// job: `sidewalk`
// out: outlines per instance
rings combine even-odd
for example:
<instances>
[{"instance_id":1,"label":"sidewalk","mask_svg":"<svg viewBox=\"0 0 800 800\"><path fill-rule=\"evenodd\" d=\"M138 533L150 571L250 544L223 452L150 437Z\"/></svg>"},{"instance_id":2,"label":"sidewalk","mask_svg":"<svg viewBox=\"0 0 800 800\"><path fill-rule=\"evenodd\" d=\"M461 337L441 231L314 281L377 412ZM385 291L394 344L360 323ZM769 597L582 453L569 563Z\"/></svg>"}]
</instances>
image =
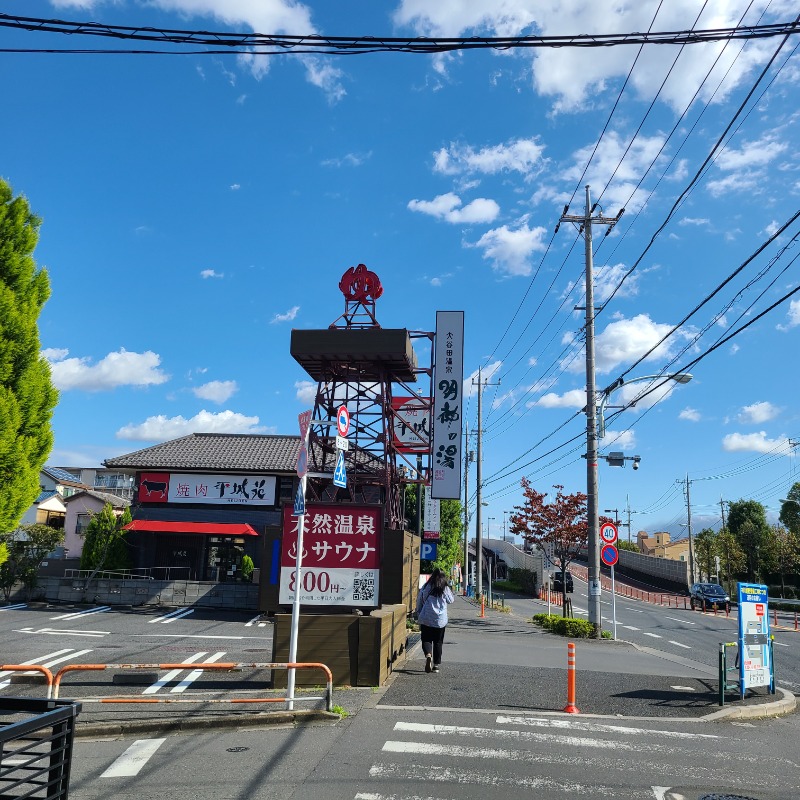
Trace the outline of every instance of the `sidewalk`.
<instances>
[{"instance_id":1,"label":"sidewalk","mask_svg":"<svg viewBox=\"0 0 800 800\"><path fill-rule=\"evenodd\" d=\"M567 702L567 642L571 640L547 632L519 616L487 609L485 618L480 618L480 607L461 596L449 607L450 617L445 641L441 674L425 674L421 647L411 648L407 663L398 671L377 705L423 708L489 709L531 713L562 712ZM743 701L732 695L723 708L718 705L718 670L690 659L620 641L576 639L576 705L582 714L642 717L708 719L775 716L795 709L795 696L779 688L774 696L761 689Z\"/></svg>"}]
</instances>

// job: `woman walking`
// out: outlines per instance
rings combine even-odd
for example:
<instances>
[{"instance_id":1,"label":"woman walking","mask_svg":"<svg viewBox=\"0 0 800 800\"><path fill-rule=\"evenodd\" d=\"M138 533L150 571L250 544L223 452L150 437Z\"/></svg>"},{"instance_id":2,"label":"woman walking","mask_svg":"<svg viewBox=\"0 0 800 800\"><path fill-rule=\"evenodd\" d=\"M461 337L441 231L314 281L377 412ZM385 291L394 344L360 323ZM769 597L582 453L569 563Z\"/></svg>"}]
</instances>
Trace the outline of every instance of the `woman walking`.
<instances>
[{"instance_id":1,"label":"woman walking","mask_svg":"<svg viewBox=\"0 0 800 800\"><path fill-rule=\"evenodd\" d=\"M445 630L448 620L447 605L454 601L454 596L448 584L447 578L444 572L437 568L431 575L427 582L419 591L416 606L416 616L420 624L422 648L426 658L425 673L436 673L440 671Z\"/></svg>"}]
</instances>

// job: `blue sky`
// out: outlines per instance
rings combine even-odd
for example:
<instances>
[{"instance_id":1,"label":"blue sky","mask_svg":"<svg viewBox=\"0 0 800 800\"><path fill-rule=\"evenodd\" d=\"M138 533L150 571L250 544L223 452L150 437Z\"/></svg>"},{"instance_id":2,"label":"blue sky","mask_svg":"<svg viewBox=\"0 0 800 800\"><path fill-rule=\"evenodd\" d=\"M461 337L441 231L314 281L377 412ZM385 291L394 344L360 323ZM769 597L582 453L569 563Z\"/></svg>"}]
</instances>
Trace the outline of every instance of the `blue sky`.
<instances>
[{"instance_id":1,"label":"blue sky","mask_svg":"<svg viewBox=\"0 0 800 800\"><path fill-rule=\"evenodd\" d=\"M177 55L163 56L0 53L6 122L0 130L0 173L44 220L36 257L50 274L53 292L40 320L41 342L62 395L54 417L53 466L98 465L104 459L196 431L294 433L313 387L288 352L291 328L325 328L344 310L337 284L345 269L363 262L380 276L385 291L376 308L382 326L432 331L437 309L466 311L466 381L481 366L493 384L484 393L484 518L500 536L505 513L520 501L519 478L527 474L538 489L585 490L582 339L583 245L567 222L553 235L564 205L581 214L586 182L605 216L626 212L609 238L595 230L598 301L603 301L635 265L597 319L598 388L609 385L697 306L800 208L798 36L788 41L740 114L735 115L780 43L779 39L697 45L454 53L446 56L379 54L345 57ZM797 353L800 301L796 295L695 365L689 385L660 390L610 421L601 450L641 455L641 469L600 467L600 509L631 507L633 529L681 531L687 512L679 480L691 478L693 528L719 524L721 499L755 498L774 510L798 474ZM656 1L611 5L504 0L291 2L287 0L0 0L0 12L129 26L290 34L480 36L686 30L749 24L791 21L798 9L789 1L708 0L686 0ZM626 379L679 369L798 285L796 222L628 375ZM2 29L1 48L119 47L111 41ZM615 391L609 405L633 399L641 383ZM713 159L664 223L721 137ZM468 406L469 428L477 428L474 391Z\"/></svg>"}]
</instances>

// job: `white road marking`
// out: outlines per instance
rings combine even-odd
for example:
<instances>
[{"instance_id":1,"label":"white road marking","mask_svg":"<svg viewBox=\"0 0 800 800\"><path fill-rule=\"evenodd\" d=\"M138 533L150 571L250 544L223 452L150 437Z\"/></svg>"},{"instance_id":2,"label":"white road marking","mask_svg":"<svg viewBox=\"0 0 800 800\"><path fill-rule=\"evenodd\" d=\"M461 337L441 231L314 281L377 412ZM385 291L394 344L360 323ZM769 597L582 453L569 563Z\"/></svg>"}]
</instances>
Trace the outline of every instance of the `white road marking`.
<instances>
[{"instance_id":1,"label":"white road marking","mask_svg":"<svg viewBox=\"0 0 800 800\"><path fill-rule=\"evenodd\" d=\"M170 618L167 618L160 620L162 624L168 624L185 617L194 613L194 609L186 609L176 615L171 615Z\"/></svg>"},{"instance_id":2,"label":"white road marking","mask_svg":"<svg viewBox=\"0 0 800 800\"><path fill-rule=\"evenodd\" d=\"M148 688L144 690L143 694L155 694L165 685L176 678L184 669L173 669L167 673ZM181 663L188 665L199 662L208 653L204 652L199 652L188 658Z\"/></svg>"},{"instance_id":3,"label":"white road marking","mask_svg":"<svg viewBox=\"0 0 800 800\"><path fill-rule=\"evenodd\" d=\"M8 606L0 607L0 611L16 610L23 609L27 607L27 603L20 603L18 604L10 605Z\"/></svg>"},{"instance_id":4,"label":"white road marking","mask_svg":"<svg viewBox=\"0 0 800 800\"><path fill-rule=\"evenodd\" d=\"M652 637L653 638L663 638L662 636L649 632L643 632L643 635Z\"/></svg>"},{"instance_id":5,"label":"white road marking","mask_svg":"<svg viewBox=\"0 0 800 800\"><path fill-rule=\"evenodd\" d=\"M158 749L166 741L165 737L157 739L145 739L136 741L120 756L110 766L100 777L106 778L119 777L129 777L136 776Z\"/></svg>"},{"instance_id":6,"label":"white road marking","mask_svg":"<svg viewBox=\"0 0 800 800\"><path fill-rule=\"evenodd\" d=\"M30 628L15 630L13 632L49 635L66 635L90 637L102 637L111 633L107 631L87 631L64 629L59 629L43 628L38 630L34 630Z\"/></svg>"},{"instance_id":7,"label":"white road marking","mask_svg":"<svg viewBox=\"0 0 800 800\"><path fill-rule=\"evenodd\" d=\"M672 640L668 640L668 643L672 644L685 649L691 649L691 647L681 643Z\"/></svg>"},{"instance_id":8,"label":"white road marking","mask_svg":"<svg viewBox=\"0 0 800 800\"><path fill-rule=\"evenodd\" d=\"M667 616L664 617L667 619L671 619L669 620L680 622L684 624L693 625L697 624L693 621L685 620L686 619L675 618Z\"/></svg>"},{"instance_id":9,"label":"white road marking","mask_svg":"<svg viewBox=\"0 0 800 800\"><path fill-rule=\"evenodd\" d=\"M644 613L644 610L630 607L623 607L627 610L633 611L637 613Z\"/></svg>"},{"instance_id":10,"label":"white road marking","mask_svg":"<svg viewBox=\"0 0 800 800\"><path fill-rule=\"evenodd\" d=\"M500 715L496 719L497 724L513 724L537 727L593 731L605 733L622 733L632 735L641 735L652 734L659 738L716 739L724 738L714 734L709 734L650 729L635 727L622 726L569 719L567 720Z\"/></svg>"},{"instance_id":11,"label":"white road marking","mask_svg":"<svg viewBox=\"0 0 800 800\"><path fill-rule=\"evenodd\" d=\"M683 691L692 692L696 691L695 688L687 686L677 685L673 685L669 688L671 688L678 691Z\"/></svg>"},{"instance_id":12,"label":"white road marking","mask_svg":"<svg viewBox=\"0 0 800 800\"><path fill-rule=\"evenodd\" d=\"M23 665L38 664L45 659L55 657L67 653L71 653L72 649L61 649L52 653L23 662ZM0 677L14 673L12 671L0 671ZM6 683L1 685L8 685Z\"/></svg>"},{"instance_id":13,"label":"white road marking","mask_svg":"<svg viewBox=\"0 0 800 800\"><path fill-rule=\"evenodd\" d=\"M78 658L91 652L91 649L76 651L69 649L63 649L41 657L22 662L22 665L39 665L50 668L63 662ZM0 689L10 685L11 681L9 678L8 680L0 682ZM20 674L30 675L41 674L31 670ZM0 672L0 676L9 675L14 671Z\"/></svg>"},{"instance_id":14,"label":"white road marking","mask_svg":"<svg viewBox=\"0 0 800 800\"><path fill-rule=\"evenodd\" d=\"M203 674L202 668L191 672L178 684L170 690L173 693L181 693L185 691L187 687ZM225 651L221 651L204 660L204 663L213 663L219 660L225 653Z\"/></svg>"},{"instance_id":15,"label":"white road marking","mask_svg":"<svg viewBox=\"0 0 800 800\"><path fill-rule=\"evenodd\" d=\"M565 745L569 747L586 746L594 748L633 751L641 749L639 742L629 742L597 739L555 734L551 732L536 733L528 731L444 725L417 723L396 722L394 730L398 731L427 734L471 736L520 742L542 741ZM656 749L663 749L656 745Z\"/></svg>"},{"instance_id":16,"label":"white road marking","mask_svg":"<svg viewBox=\"0 0 800 800\"><path fill-rule=\"evenodd\" d=\"M194 612L194 609L189 609L179 608L165 615L148 620L148 624L159 623L168 623L170 622L188 615Z\"/></svg>"},{"instance_id":17,"label":"white road marking","mask_svg":"<svg viewBox=\"0 0 800 800\"><path fill-rule=\"evenodd\" d=\"M246 623L245 624L246 627L252 626L256 623L257 623L261 616L260 614L254 617Z\"/></svg>"},{"instance_id":18,"label":"white road marking","mask_svg":"<svg viewBox=\"0 0 800 800\"><path fill-rule=\"evenodd\" d=\"M72 612L65 614L50 618L51 620L72 619L79 617L82 617L104 612L110 610L110 606L101 606L77 612Z\"/></svg>"},{"instance_id":19,"label":"white road marking","mask_svg":"<svg viewBox=\"0 0 800 800\"><path fill-rule=\"evenodd\" d=\"M784 643L778 642L773 640L773 644L777 646L789 647L790 645Z\"/></svg>"},{"instance_id":20,"label":"white road marking","mask_svg":"<svg viewBox=\"0 0 800 800\"><path fill-rule=\"evenodd\" d=\"M213 639L237 640L250 639L261 641L270 641L262 636L240 636L210 635L169 634L134 634L133 638L176 638Z\"/></svg>"},{"instance_id":21,"label":"white road marking","mask_svg":"<svg viewBox=\"0 0 800 800\"><path fill-rule=\"evenodd\" d=\"M639 628L634 626L628 625L624 625L620 626L622 627L629 630L638 631L641 629Z\"/></svg>"}]
</instances>

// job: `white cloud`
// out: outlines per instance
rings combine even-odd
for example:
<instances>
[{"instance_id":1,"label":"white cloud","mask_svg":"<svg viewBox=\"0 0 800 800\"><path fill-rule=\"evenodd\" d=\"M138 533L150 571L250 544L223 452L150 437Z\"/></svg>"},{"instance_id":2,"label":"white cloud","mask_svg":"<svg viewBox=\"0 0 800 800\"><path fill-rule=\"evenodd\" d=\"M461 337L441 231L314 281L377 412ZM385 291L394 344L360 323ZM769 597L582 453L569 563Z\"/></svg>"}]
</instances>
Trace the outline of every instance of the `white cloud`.
<instances>
[{"instance_id":1,"label":"white cloud","mask_svg":"<svg viewBox=\"0 0 800 800\"><path fill-rule=\"evenodd\" d=\"M531 272L530 258L533 252L545 250L544 238L547 232L544 227L529 228L527 217L524 217L517 228L512 230L506 225L488 231L473 245L467 245L483 250L483 258L493 262L493 269L501 273L526 276Z\"/></svg>"},{"instance_id":2,"label":"white cloud","mask_svg":"<svg viewBox=\"0 0 800 800\"><path fill-rule=\"evenodd\" d=\"M788 438L781 437L774 439L769 439L764 431L747 434L734 433L726 435L722 441L723 449L729 452L746 452L773 453L777 455L790 455L793 449Z\"/></svg>"},{"instance_id":3,"label":"white cloud","mask_svg":"<svg viewBox=\"0 0 800 800\"><path fill-rule=\"evenodd\" d=\"M310 406L314 404L318 387L317 384L309 381L298 381L294 384L296 391L296 396L298 400L306 406Z\"/></svg>"},{"instance_id":4,"label":"white cloud","mask_svg":"<svg viewBox=\"0 0 800 800\"><path fill-rule=\"evenodd\" d=\"M607 430L605 436L601 439L602 445L605 448L627 451L632 450L636 447L636 441L634 431L627 429L621 431Z\"/></svg>"},{"instance_id":5,"label":"white cloud","mask_svg":"<svg viewBox=\"0 0 800 800\"><path fill-rule=\"evenodd\" d=\"M324 166L329 166L338 168L345 167L357 167L362 165L372 157L372 151L363 154L357 153L349 153L340 158L335 158L325 159L320 163Z\"/></svg>"},{"instance_id":6,"label":"white cloud","mask_svg":"<svg viewBox=\"0 0 800 800\"><path fill-rule=\"evenodd\" d=\"M630 319L621 318L612 322L600 333L596 336L595 345L596 366L598 373L607 373L622 364L631 363L653 347L674 327L667 323L656 323L646 314L640 314ZM664 360L691 334L683 331L677 331L645 358L645 363ZM580 359L575 359L563 365L571 372L581 372L585 366Z\"/></svg>"},{"instance_id":7,"label":"white cloud","mask_svg":"<svg viewBox=\"0 0 800 800\"><path fill-rule=\"evenodd\" d=\"M201 399L208 400L218 403L222 403L226 401L239 389L236 381L212 381L192 389L195 396Z\"/></svg>"},{"instance_id":8,"label":"white cloud","mask_svg":"<svg viewBox=\"0 0 800 800\"><path fill-rule=\"evenodd\" d=\"M741 348L738 344L734 343L735 344L732 344L729 351L731 355L736 355L734 354L738 353Z\"/></svg>"},{"instance_id":9,"label":"white cloud","mask_svg":"<svg viewBox=\"0 0 800 800\"><path fill-rule=\"evenodd\" d=\"M410 27L418 34L437 36L463 36L564 35L577 32L587 35L617 31L646 31L652 22L656 3L587 4L584 0L561 0L556 3L543 3L536 0L455 0L435 2L428 0L402 0L393 18L397 25ZM548 48L502 54L527 66L532 63L532 83L539 94L553 96L555 111L587 111L597 92L624 79L630 69L632 56L628 47L607 48ZM699 94L702 101L710 101L715 90L714 102L723 102L736 87L747 80L755 67L766 62L775 46L770 42L752 41L744 51L737 47L724 48L724 42L685 48L661 92L660 99L679 112L684 108L718 56L719 61ZM674 58L674 49L666 47L650 47L643 50L629 81L629 90L648 100L656 94ZM659 31L688 29L694 25L698 10L696 0L671 0L659 5L653 29ZM697 28L731 27L739 22L741 6L728 0L709 0L698 23ZM781 20L780 13L773 3L769 13ZM755 22L752 14L747 21Z\"/></svg>"},{"instance_id":10,"label":"white cloud","mask_svg":"<svg viewBox=\"0 0 800 800\"><path fill-rule=\"evenodd\" d=\"M770 237L774 235L781 228L781 224L774 220L765 226L764 233Z\"/></svg>"},{"instance_id":11,"label":"white cloud","mask_svg":"<svg viewBox=\"0 0 800 800\"><path fill-rule=\"evenodd\" d=\"M777 417L781 410L765 400L743 407L737 417L738 422L745 424L760 424L771 420Z\"/></svg>"},{"instance_id":12,"label":"white cloud","mask_svg":"<svg viewBox=\"0 0 800 800\"><path fill-rule=\"evenodd\" d=\"M201 277L205 279L212 278L224 278L224 273L218 273L213 269L205 269L200 272Z\"/></svg>"},{"instance_id":13,"label":"white cloud","mask_svg":"<svg viewBox=\"0 0 800 800\"><path fill-rule=\"evenodd\" d=\"M679 415L679 419L688 421L697 422L701 420L701 415L699 411L690 407L687 407L681 411Z\"/></svg>"},{"instance_id":14,"label":"white cloud","mask_svg":"<svg viewBox=\"0 0 800 800\"><path fill-rule=\"evenodd\" d=\"M163 441L188 435L192 433L251 433L258 434L274 432L274 429L259 425L258 416L250 417L228 410L216 414L203 410L189 420L182 416L168 417L161 415L149 417L143 423L126 425L116 432L116 438L141 441Z\"/></svg>"},{"instance_id":15,"label":"white cloud","mask_svg":"<svg viewBox=\"0 0 800 800\"><path fill-rule=\"evenodd\" d=\"M586 405L586 389L575 389L566 392L562 395L552 392L546 393L530 405L546 408L584 408Z\"/></svg>"},{"instance_id":16,"label":"white cloud","mask_svg":"<svg viewBox=\"0 0 800 800\"><path fill-rule=\"evenodd\" d=\"M787 315L787 321L785 325L781 324L776 326L777 329L785 332L794 327L800 326L800 300L791 300Z\"/></svg>"},{"instance_id":17,"label":"white cloud","mask_svg":"<svg viewBox=\"0 0 800 800\"><path fill-rule=\"evenodd\" d=\"M710 220L707 218L697 218L685 217L680 219L678 223L681 226L686 226L690 225L695 226L707 226L710 224Z\"/></svg>"},{"instance_id":18,"label":"white cloud","mask_svg":"<svg viewBox=\"0 0 800 800\"><path fill-rule=\"evenodd\" d=\"M500 173L516 172L524 176L526 180L530 180L540 172L543 165L543 155L544 147L534 139L517 139L505 143L476 150L470 145L451 143L449 147L445 147L434 153L434 171L449 175L475 174L476 173L493 175Z\"/></svg>"},{"instance_id":19,"label":"white cloud","mask_svg":"<svg viewBox=\"0 0 800 800\"><path fill-rule=\"evenodd\" d=\"M752 192L759 193L764 190L766 172L765 168L789 148L786 143L776 141L773 134L767 134L757 141L745 141L740 149L726 149L721 152L714 164L724 176L707 182L707 188L714 198L734 192Z\"/></svg>"},{"instance_id":20,"label":"white cloud","mask_svg":"<svg viewBox=\"0 0 800 800\"><path fill-rule=\"evenodd\" d=\"M65 391L76 389L87 391L103 391L113 389L119 386L145 386L162 384L169 380L169 376L159 369L161 361L160 356L150 350L143 353L128 352L124 349L109 354L93 366L90 358L66 358L69 351L51 349L43 353L50 363L53 382L57 389Z\"/></svg>"},{"instance_id":21,"label":"white cloud","mask_svg":"<svg viewBox=\"0 0 800 800\"><path fill-rule=\"evenodd\" d=\"M463 206L460 198L452 192L437 196L433 201L411 200L408 205L409 210L420 212L451 223L473 224L478 223L489 223L495 220L501 211L494 199L478 198Z\"/></svg>"},{"instance_id":22,"label":"white cloud","mask_svg":"<svg viewBox=\"0 0 800 800\"><path fill-rule=\"evenodd\" d=\"M300 306L294 306L286 312L282 314L276 314L271 321L271 324L275 324L294 320L296 317L300 309Z\"/></svg>"},{"instance_id":23,"label":"white cloud","mask_svg":"<svg viewBox=\"0 0 800 800\"><path fill-rule=\"evenodd\" d=\"M241 187L242 186L238 183L234 183L229 186L231 191L238 191Z\"/></svg>"},{"instance_id":24,"label":"white cloud","mask_svg":"<svg viewBox=\"0 0 800 800\"><path fill-rule=\"evenodd\" d=\"M464 379L462 392L465 397L477 396L478 384L478 370L475 370ZM485 384L488 383L494 383L493 377L498 371L502 365L503 361L496 361L481 368L481 382Z\"/></svg>"}]
</instances>

